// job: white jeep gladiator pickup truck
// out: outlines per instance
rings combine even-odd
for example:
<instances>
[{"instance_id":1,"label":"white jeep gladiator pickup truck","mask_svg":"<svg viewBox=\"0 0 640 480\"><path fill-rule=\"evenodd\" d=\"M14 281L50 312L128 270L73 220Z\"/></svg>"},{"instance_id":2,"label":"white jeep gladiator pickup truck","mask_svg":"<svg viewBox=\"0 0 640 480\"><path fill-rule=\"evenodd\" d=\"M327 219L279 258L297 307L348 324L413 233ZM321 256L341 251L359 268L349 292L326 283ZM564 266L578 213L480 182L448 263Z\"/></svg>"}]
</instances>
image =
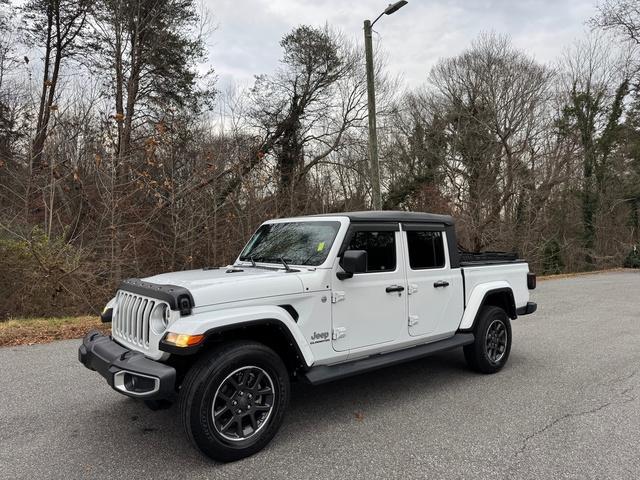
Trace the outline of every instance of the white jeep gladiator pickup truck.
<instances>
[{"instance_id":1,"label":"white jeep gladiator pickup truck","mask_svg":"<svg viewBox=\"0 0 640 480\"><path fill-rule=\"evenodd\" d=\"M535 289L536 279L524 261L503 252L474 254L459 251L452 217L433 214L385 211L348 213L270 220L259 227L233 265L164 274L124 281L102 314L103 321L113 323L110 337L90 331L79 348L79 359L87 368L99 372L115 390L127 396L143 399L153 408L178 400L180 416L188 437L203 453L219 461L234 461L259 451L273 438L282 422L289 399L291 380L303 380L315 385L462 346L469 366L482 373L495 373L507 363L512 343L510 321L535 311L537 305L529 300L529 290Z\"/></svg>"}]
</instances>

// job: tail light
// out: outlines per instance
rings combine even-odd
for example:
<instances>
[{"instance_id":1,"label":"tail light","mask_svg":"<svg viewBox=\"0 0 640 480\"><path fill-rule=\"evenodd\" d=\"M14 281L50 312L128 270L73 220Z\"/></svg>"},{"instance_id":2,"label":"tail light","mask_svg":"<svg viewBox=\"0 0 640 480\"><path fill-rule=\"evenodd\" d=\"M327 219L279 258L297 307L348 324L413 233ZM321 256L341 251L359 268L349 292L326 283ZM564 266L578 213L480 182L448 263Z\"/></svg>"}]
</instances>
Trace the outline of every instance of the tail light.
<instances>
[{"instance_id":1,"label":"tail light","mask_svg":"<svg viewBox=\"0 0 640 480\"><path fill-rule=\"evenodd\" d=\"M537 282L536 274L528 272L527 277L527 286L529 290L533 290L536 288Z\"/></svg>"}]
</instances>

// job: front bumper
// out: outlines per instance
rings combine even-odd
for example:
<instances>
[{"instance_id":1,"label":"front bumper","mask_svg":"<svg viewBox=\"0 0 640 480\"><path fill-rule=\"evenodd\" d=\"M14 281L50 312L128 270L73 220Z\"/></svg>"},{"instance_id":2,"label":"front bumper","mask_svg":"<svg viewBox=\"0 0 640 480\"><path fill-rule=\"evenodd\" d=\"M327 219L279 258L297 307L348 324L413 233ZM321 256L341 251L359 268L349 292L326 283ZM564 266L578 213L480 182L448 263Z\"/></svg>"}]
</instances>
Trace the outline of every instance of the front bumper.
<instances>
[{"instance_id":1,"label":"front bumper","mask_svg":"<svg viewBox=\"0 0 640 480\"><path fill-rule=\"evenodd\" d=\"M175 395L176 371L173 367L146 358L142 353L130 350L120 345L111 338L96 331L91 331L84 337L78 352L79 361L89 369L97 372L105 378L110 386L120 393L134 398L153 399L172 399Z\"/></svg>"}]
</instances>

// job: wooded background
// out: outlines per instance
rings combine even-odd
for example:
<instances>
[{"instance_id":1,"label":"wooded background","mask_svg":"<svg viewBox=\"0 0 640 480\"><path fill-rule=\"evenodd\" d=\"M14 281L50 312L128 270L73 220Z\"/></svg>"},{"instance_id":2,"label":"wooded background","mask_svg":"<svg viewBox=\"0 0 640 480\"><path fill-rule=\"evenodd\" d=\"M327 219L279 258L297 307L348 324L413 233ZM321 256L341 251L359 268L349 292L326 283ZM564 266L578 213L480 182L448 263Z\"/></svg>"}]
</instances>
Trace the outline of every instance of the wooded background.
<instances>
[{"instance_id":1,"label":"wooded background","mask_svg":"<svg viewBox=\"0 0 640 480\"><path fill-rule=\"evenodd\" d=\"M282 60L271 75L257 75L252 89L216 89L215 72L201 70L207 56L206 40L211 34L211 14L192 0L31 0L17 4L0 0L0 317L97 313L122 278L231 263L254 229L266 218L371 208L367 146L367 114L363 48L332 28L301 25L282 36ZM602 2L587 24L584 38L566 48L552 65L539 63L498 33L482 34L459 56L441 59L417 89L407 90L386 70L383 51L376 52L379 143L384 208L454 214L462 244L467 250L517 250L539 275L618 266L639 266L640 164L640 4L632 0Z\"/></svg>"}]
</instances>

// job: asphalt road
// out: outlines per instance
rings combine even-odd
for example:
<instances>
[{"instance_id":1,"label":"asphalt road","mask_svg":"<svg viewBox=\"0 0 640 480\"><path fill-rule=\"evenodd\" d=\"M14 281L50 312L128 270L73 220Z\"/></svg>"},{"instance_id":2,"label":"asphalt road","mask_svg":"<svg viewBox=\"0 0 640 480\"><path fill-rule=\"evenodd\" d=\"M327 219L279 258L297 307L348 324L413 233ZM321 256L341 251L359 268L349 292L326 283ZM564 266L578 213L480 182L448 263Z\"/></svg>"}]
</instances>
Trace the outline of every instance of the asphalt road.
<instances>
[{"instance_id":1,"label":"asphalt road","mask_svg":"<svg viewBox=\"0 0 640 480\"><path fill-rule=\"evenodd\" d=\"M283 427L270 446L254 457L231 464L217 464L200 455L187 441L177 421L175 407L158 413L109 389L98 375L83 368L76 360L77 341L63 341L41 346L0 348L0 478L103 478L108 479L251 478L399 478L640 479L640 273L624 272L593 275L541 282L533 296L540 306L537 314L513 322L514 343L509 363L501 373L487 377L467 371L460 350L419 361L319 387L294 385L291 405Z\"/></svg>"}]
</instances>

